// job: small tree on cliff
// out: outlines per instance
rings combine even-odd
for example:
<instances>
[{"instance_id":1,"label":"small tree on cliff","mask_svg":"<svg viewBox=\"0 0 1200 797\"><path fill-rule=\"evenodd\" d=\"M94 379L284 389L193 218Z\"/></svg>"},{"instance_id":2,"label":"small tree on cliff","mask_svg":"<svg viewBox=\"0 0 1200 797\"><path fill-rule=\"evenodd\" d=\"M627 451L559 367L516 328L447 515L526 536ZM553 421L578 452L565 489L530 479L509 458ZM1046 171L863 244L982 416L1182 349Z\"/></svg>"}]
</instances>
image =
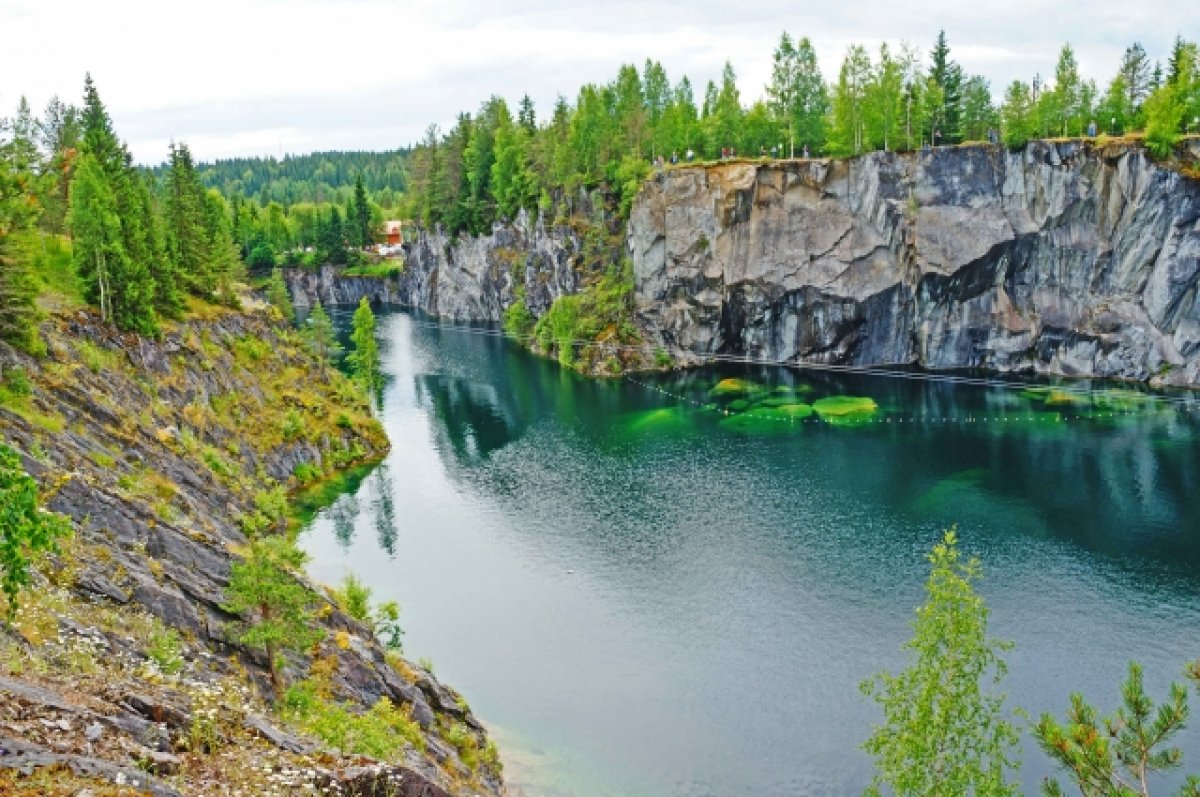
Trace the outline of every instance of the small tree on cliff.
<instances>
[{"instance_id":1,"label":"small tree on cliff","mask_svg":"<svg viewBox=\"0 0 1200 797\"><path fill-rule=\"evenodd\" d=\"M30 558L40 551L54 550L58 539L69 534L70 529L66 518L55 513L48 512L40 507L37 484L25 471L19 457L13 449L0 443L0 586L6 597L5 623L10 623L17 610L17 594L29 581Z\"/></svg>"},{"instance_id":2,"label":"small tree on cliff","mask_svg":"<svg viewBox=\"0 0 1200 797\"><path fill-rule=\"evenodd\" d=\"M331 319L322 304L318 301L309 315L304 333L310 348L317 357L327 364L331 363L341 353L342 348L337 339L334 326Z\"/></svg>"},{"instance_id":3,"label":"small tree on cliff","mask_svg":"<svg viewBox=\"0 0 1200 797\"><path fill-rule=\"evenodd\" d=\"M369 395L374 395L381 384L380 359L377 341L375 337L376 319L365 296L360 302L353 316L351 339L354 348L347 357L354 377Z\"/></svg>"},{"instance_id":4,"label":"small tree on cliff","mask_svg":"<svg viewBox=\"0 0 1200 797\"><path fill-rule=\"evenodd\" d=\"M285 319L290 322L295 319L295 311L286 285L279 269L275 268L266 282L265 291L267 301L278 309Z\"/></svg>"},{"instance_id":5,"label":"small tree on cliff","mask_svg":"<svg viewBox=\"0 0 1200 797\"><path fill-rule=\"evenodd\" d=\"M281 696L284 688L281 672L281 653L287 650L304 650L320 640L322 633L314 624L314 594L299 581L297 576L308 556L282 535L252 538L245 559L233 565L223 609L242 616L243 627L236 637L241 644L263 647L267 656L272 686L277 697Z\"/></svg>"},{"instance_id":6,"label":"small tree on cliff","mask_svg":"<svg viewBox=\"0 0 1200 797\"><path fill-rule=\"evenodd\" d=\"M928 557L932 568L926 586L927 602L917 609L913 639L905 645L910 652L910 666L896 676L884 672L863 683L861 689L883 708L884 719L863 746L875 758L876 774L867 794L880 795L886 786L897 795L1016 795L1018 787L1006 781L1007 770L1016 770L1015 751L1018 730L1004 716L1003 695L987 693L981 683L985 678L997 685L1007 669L999 654L1009 645L986 637L987 609L971 585L981 576L978 559L960 562L955 531L951 528Z\"/></svg>"}]
</instances>

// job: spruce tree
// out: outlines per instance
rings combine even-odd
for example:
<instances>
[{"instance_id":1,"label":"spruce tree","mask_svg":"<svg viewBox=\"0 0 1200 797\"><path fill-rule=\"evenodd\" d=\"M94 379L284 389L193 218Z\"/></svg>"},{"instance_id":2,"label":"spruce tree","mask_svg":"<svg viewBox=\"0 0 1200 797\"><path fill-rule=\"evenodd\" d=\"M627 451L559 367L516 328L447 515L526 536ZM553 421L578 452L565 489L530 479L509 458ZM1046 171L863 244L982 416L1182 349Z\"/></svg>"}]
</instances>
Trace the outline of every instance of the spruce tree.
<instances>
[{"instance_id":1,"label":"spruce tree","mask_svg":"<svg viewBox=\"0 0 1200 797\"><path fill-rule=\"evenodd\" d=\"M332 364L335 358L341 354L342 348L337 339L335 329L331 319L320 302L318 301L309 314L305 334L311 349L315 355L327 364Z\"/></svg>"},{"instance_id":2,"label":"spruce tree","mask_svg":"<svg viewBox=\"0 0 1200 797\"><path fill-rule=\"evenodd\" d=\"M216 292L217 282L209 257L210 249L206 227L204 190L197 175L188 145L171 143L163 204L164 226L166 252L177 278L190 292L208 298Z\"/></svg>"},{"instance_id":3,"label":"spruce tree","mask_svg":"<svg viewBox=\"0 0 1200 797\"><path fill-rule=\"evenodd\" d=\"M378 345L375 337L376 319L365 296L360 302L353 316L351 338L353 349L347 357L353 376L368 395L374 395L382 383Z\"/></svg>"},{"instance_id":4,"label":"spruce tree","mask_svg":"<svg viewBox=\"0 0 1200 797\"><path fill-rule=\"evenodd\" d=\"M370 227L370 208L361 172L356 177L354 190L353 209L353 218L351 243L360 249L369 246L373 243Z\"/></svg>"},{"instance_id":5,"label":"spruce tree","mask_svg":"<svg viewBox=\"0 0 1200 797\"><path fill-rule=\"evenodd\" d=\"M930 77L938 85L942 95L941 105L936 116L932 121L935 131L940 132L940 137L934 144L953 144L961 142L961 97L962 71L960 66L949 58L949 48L944 30L939 32L938 38L931 53Z\"/></svg>"},{"instance_id":6,"label":"spruce tree","mask_svg":"<svg viewBox=\"0 0 1200 797\"><path fill-rule=\"evenodd\" d=\"M111 122L89 74L85 80L82 147L83 157L73 179L70 194L70 215L72 232L76 239L75 258L88 300L99 305L102 317L122 329L147 334L156 334L158 329L154 305L157 291L151 267L156 256L149 203L128 151L116 138Z\"/></svg>"}]
</instances>

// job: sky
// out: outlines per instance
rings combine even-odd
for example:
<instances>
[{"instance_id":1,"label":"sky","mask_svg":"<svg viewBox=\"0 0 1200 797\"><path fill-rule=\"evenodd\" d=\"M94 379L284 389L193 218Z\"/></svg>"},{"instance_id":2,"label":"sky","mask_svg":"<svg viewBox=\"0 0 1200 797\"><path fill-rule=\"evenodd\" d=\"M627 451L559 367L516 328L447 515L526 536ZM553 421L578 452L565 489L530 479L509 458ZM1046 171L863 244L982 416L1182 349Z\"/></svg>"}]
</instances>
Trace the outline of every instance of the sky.
<instances>
[{"instance_id":1,"label":"sky","mask_svg":"<svg viewBox=\"0 0 1200 797\"><path fill-rule=\"evenodd\" d=\"M52 96L79 103L85 73L90 71L118 131L140 164L163 162L171 140L187 142L197 160L342 149L385 150L417 143L431 123L447 131L460 111L473 111L492 94L504 97L513 108L527 92L542 119L560 93L572 102L581 84L611 82L621 64L660 60L673 83L686 73L700 97L707 80L718 80L726 59L733 63L744 105L762 97L770 76L772 52L784 31L811 39L827 81L834 79L848 45L911 44L926 55L941 28L964 71L988 77L996 97L1011 80L1052 74L1062 44L1072 43L1084 78L1093 78L1103 91L1128 43L1140 40L1152 59L1165 59L1176 34L1200 39L1200 14L1193 0L1005 0L1001 2L872 0L714 2L710 0L495 0L63 0L0 0L0 115L11 115L24 94L38 114Z\"/></svg>"}]
</instances>

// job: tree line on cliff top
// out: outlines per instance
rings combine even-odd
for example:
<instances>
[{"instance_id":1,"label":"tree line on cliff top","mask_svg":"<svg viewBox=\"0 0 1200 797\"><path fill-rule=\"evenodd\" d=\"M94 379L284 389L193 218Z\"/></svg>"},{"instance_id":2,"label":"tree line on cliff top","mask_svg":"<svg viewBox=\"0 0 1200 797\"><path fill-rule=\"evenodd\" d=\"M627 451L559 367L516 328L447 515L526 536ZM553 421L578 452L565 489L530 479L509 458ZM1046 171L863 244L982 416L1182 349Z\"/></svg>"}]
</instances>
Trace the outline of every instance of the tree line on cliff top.
<instances>
[{"instance_id":1,"label":"tree line on cliff top","mask_svg":"<svg viewBox=\"0 0 1200 797\"><path fill-rule=\"evenodd\" d=\"M726 63L719 83L710 81L699 96L686 75L673 85L660 62L622 66L612 83L582 86L573 106L560 96L547 120L538 122L531 99L523 96L514 115L504 99L493 96L473 115L462 112L447 133L432 125L408 160L408 212L425 226L441 225L452 234L485 232L495 219L513 219L520 210L549 210L556 195L604 185L626 209L656 158L712 160L726 154L749 157L851 156L874 150L903 150L992 139L1016 148L1032 138L1097 134L1118 135L1144 131L1150 148L1163 156L1200 115L1200 66L1196 44L1177 37L1164 70L1137 42L1126 48L1112 80L1102 92L1095 82L1081 78L1073 48L1064 44L1051 79L1013 80L997 106L987 79L968 73L953 59L944 33L939 34L926 63L914 47L881 45L874 54L859 44L849 47L835 81L828 82L819 69L814 48L807 38L794 39L785 32L774 52L772 76L763 98L747 107L741 101L733 65Z\"/></svg>"}]
</instances>

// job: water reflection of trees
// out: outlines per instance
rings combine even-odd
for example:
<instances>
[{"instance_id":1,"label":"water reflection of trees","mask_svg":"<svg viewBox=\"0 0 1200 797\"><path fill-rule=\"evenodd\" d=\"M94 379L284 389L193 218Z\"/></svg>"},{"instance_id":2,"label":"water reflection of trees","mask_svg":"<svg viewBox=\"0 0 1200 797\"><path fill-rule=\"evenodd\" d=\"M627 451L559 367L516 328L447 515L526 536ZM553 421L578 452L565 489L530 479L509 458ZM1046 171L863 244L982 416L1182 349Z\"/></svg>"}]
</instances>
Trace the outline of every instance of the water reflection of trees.
<instances>
[{"instance_id":1,"label":"water reflection of trees","mask_svg":"<svg viewBox=\"0 0 1200 797\"><path fill-rule=\"evenodd\" d=\"M374 508L373 516L379 547L393 559L396 551L397 529L394 502L394 486L389 466L385 462L380 464L373 475L374 487L376 491L376 504Z\"/></svg>"}]
</instances>

